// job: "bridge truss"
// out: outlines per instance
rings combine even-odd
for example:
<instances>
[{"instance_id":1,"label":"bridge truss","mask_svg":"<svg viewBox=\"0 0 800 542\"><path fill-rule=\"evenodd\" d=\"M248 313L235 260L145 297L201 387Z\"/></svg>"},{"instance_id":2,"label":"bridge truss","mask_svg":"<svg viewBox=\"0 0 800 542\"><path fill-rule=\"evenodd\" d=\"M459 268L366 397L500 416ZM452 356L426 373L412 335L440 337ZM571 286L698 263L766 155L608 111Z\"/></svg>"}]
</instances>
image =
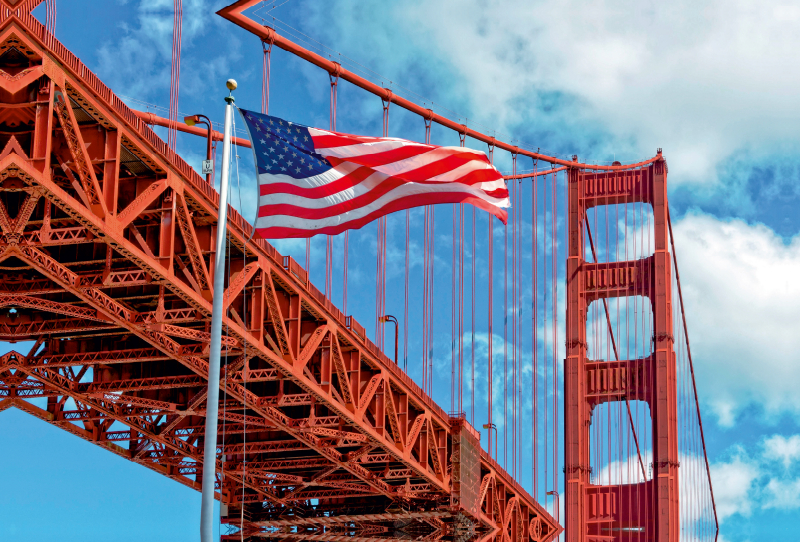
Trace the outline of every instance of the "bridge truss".
<instances>
[{"instance_id":1,"label":"bridge truss","mask_svg":"<svg viewBox=\"0 0 800 542\"><path fill-rule=\"evenodd\" d=\"M5 0L0 5L0 116L13 133L5 135L0 159L2 250L0 340L35 342L30 352L9 352L0 363L0 411L13 406L197 490L201 476L211 290L218 194L28 12L36 2L15 5ZM247 242L251 226L230 208L231 266L225 292L227 311L221 407L226 439L219 446L217 490L223 506L223 520L239 527L245 536L324 540L345 536L356 540L401 538L468 539L478 536L549 541L561 530L554 520L479 447L477 432L463 419L450 417L368 340L363 327L337 309L309 282L305 270L262 240ZM30 403L33 398L46 398L46 409ZM69 398L78 408L65 409Z\"/></svg>"},{"instance_id":2,"label":"bridge truss","mask_svg":"<svg viewBox=\"0 0 800 542\"><path fill-rule=\"evenodd\" d=\"M194 489L200 489L206 396L215 232L220 196L128 107L29 13L42 0L0 0L0 341L33 341L33 348L0 357L0 411L15 407ZM234 209L229 209L229 266L224 295L226 308L216 486L229 539L357 540L555 540L563 527L481 447L478 432L460 414L448 415L374 344L354 317L345 315L309 281L307 270L263 240L248 241L252 228ZM568 329L566 507L569 540L677 540L673 527L666 539L661 524L678 522L677 451L669 390L645 397L662 406L653 417L653 436L668 430L669 438L653 448L656 477L636 485L636 500L663 503L667 512L635 524L606 513L601 524L588 520L593 487L574 450L589 446L581 432L589 414L571 365L583 375L592 366L585 353L575 354L581 322ZM590 166L522 150L448 120L374 85L242 16L255 1L241 0L219 13L268 41L413 112L498 148L561 166L571 187L583 187L590 172L666 169L662 156L631 166ZM588 299L585 283L568 282L569 300ZM570 246L570 263L587 272L580 243ZM569 226L580 227L587 205L582 201ZM634 395L616 388L606 392L609 401ZM630 362L627 372L661 364ZM654 385L670 378L667 372L653 371ZM149 122L180 128L150 114ZM628 490L610 489L617 499Z\"/></svg>"}]
</instances>

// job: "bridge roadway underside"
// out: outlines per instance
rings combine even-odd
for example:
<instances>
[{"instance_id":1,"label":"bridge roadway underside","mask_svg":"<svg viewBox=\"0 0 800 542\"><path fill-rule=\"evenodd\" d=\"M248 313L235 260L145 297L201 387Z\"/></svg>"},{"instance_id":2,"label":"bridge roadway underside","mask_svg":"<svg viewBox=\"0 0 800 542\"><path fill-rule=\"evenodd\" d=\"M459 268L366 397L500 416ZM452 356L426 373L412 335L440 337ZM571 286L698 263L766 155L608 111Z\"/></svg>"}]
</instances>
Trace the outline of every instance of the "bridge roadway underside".
<instances>
[{"instance_id":1,"label":"bridge roadway underside","mask_svg":"<svg viewBox=\"0 0 800 542\"><path fill-rule=\"evenodd\" d=\"M29 3L0 2L0 340L35 344L0 358L0 411L14 406L110 451L198 490L202 478L205 404L218 194L28 13ZM245 243L251 227L232 209L229 236L231 256L224 297L226 308L216 488L230 539L281 538L316 540L552 540L562 528L480 448L478 433L463 419L448 416L366 338L363 326L341 314L308 280L305 270L262 240Z\"/></svg>"}]
</instances>

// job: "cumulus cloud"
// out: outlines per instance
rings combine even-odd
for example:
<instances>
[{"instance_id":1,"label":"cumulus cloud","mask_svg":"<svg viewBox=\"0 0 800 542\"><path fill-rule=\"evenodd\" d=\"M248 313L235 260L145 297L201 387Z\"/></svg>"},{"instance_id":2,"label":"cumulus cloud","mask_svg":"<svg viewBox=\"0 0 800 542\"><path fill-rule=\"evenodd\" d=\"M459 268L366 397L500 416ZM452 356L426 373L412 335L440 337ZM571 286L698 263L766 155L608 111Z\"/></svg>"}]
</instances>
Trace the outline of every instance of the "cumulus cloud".
<instances>
[{"instance_id":1,"label":"cumulus cloud","mask_svg":"<svg viewBox=\"0 0 800 542\"><path fill-rule=\"evenodd\" d=\"M588 159L608 160L614 151L633 158L652 154L656 147L666 148L674 180L704 182L715 179L718 164L742 150L757 154L785 147L800 134L800 107L794 97L800 79L797 54L800 36L796 31L797 8L782 0L767 0L757 3L719 0L681 1L676 3L581 1L550 2L461 0L434 2L414 0L391 6L347 1L314 8L317 16L307 21L318 35L328 36L328 43L345 52L359 51L357 59L393 79L457 110L473 122L508 133L527 132L541 137L534 145L584 153L593 150ZM383 32L362 33L354 30L366 22L383 27Z\"/></svg>"},{"instance_id":2,"label":"cumulus cloud","mask_svg":"<svg viewBox=\"0 0 800 542\"><path fill-rule=\"evenodd\" d=\"M766 509L774 508L786 510L791 510L800 508L800 478L791 480L773 479L769 480L765 488L765 492L767 496L763 507Z\"/></svg>"},{"instance_id":3,"label":"cumulus cloud","mask_svg":"<svg viewBox=\"0 0 800 542\"><path fill-rule=\"evenodd\" d=\"M794 461L800 459L800 435L794 435L787 437L780 435L774 435L764 440L764 457L767 459L780 461L783 465L785 469L788 469Z\"/></svg>"},{"instance_id":4,"label":"cumulus cloud","mask_svg":"<svg viewBox=\"0 0 800 542\"><path fill-rule=\"evenodd\" d=\"M795 30L800 12L784 0L767 0L756 5L741 1L705 0L667 4L632 2L578 2L447 0L432 3L414 0L388 5L341 0L332 5L315 3L305 24L317 38L387 77L381 83L403 93L397 82L449 107L443 113L469 124L521 137L536 136L545 150L575 150L586 159L608 160L614 151L634 160L663 146L670 161L670 187L690 190L682 201L754 216L761 199L796 201L796 168L788 162L771 170L769 183L753 176L753 164L761 160L771 163L798 150L800 106L793 97L800 80L797 55L800 36ZM755 404L774 414L785 411L800 413L800 374L793 368L799 360L800 283L793 279L800 270L800 239L785 240L764 226L692 214L675 223L692 344L701 393L721 423L731 426L744 406ZM369 23L370 32L353 31ZM725 179L725 189L719 189L718 176ZM793 220L785 229L791 236ZM770 225L782 219L773 215Z\"/></svg>"},{"instance_id":5,"label":"cumulus cloud","mask_svg":"<svg viewBox=\"0 0 800 542\"><path fill-rule=\"evenodd\" d=\"M731 425L743 407L755 404L774 416L785 411L800 415L800 398L796 391L800 385L800 373L796 368L800 359L800 284L796 279L800 271L800 235L787 242L763 225L751 225L739 220L722 221L704 214L691 213L675 223L675 235L694 360L702 395L710 404L722 424Z\"/></svg>"},{"instance_id":6,"label":"cumulus cloud","mask_svg":"<svg viewBox=\"0 0 800 542\"><path fill-rule=\"evenodd\" d=\"M743 516L749 516L752 512L754 505L754 495L753 488L761 473L758 464L747 457L742 449L735 449L735 453L729 461L711 464L711 471L718 515L721 522L735 514L739 514Z\"/></svg>"},{"instance_id":7,"label":"cumulus cloud","mask_svg":"<svg viewBox=\"0 0 800 542\"><path fill-rule=\"evenodd\" d=\"M640 463L638 454L632 454L621 460L610 461L606 465L602 466L598 472L592 476L592 482L601 485L636 484L652 479L652 473L649 466L652 461L652 452L650 449L642 450L642 462ZM645 471L643 474L641 466L643 462L645 466Z\"/></svg>"},{"instance_id":8,"label":"cumulus cloud","mask_svg":"<svg viewBox=\"0 0 800 542\"><path fill-rule=\"evenodd\" d=\"M800 435L785 436L773 435L749 446L734 445L721 454L720 458L710 464L717 514L721 524L735 516L747 518L762 510L775 509L784 511L800 509L800 478L787 478L776 460L775 450L785 450L800 439ZM680 454L680 491L682 495L692 495L692 513L685 516L684 521L703 521L713 517L710 500L706 500L705 461L702 456ZM614 460L604 464L593 480L605 484L637 483L642 481L641 470L638 465L638 458L635 454L620 460ZM649 466L653 454L649 448L642 450L645 463ZM647 480L653 474L648 472Z\"/></svg>"},{"instance_id":9,"label":"cumulus cloud","mask_svg":"<svg viewBox=\"0 0 800 542\"><path fill-rule=\"evenodd\" d=\"M776 434L764 438L746 448L741 445L734 445L722 454L723 459L711 463L711 472L718 515L721 523L734 516L749 517L760 510L792 511L800 508L800 477L787 477L787 470L784 466L799 458L796 447L800 439L798 434L787 436ZM683 458L681 464L681 472L685 471Z\"/></svg>"},{"instance_id":10,"label":"cumulus cloud","mask_svg":"<svg viewBox=\"0 0 800 542\"><path fill-rule=\"evenodd\" d=\"M135 6L135 25L121 22L116 39L101 46L97 52L97 71L106 83L120 93L142 99L153 99L169 87L172 50L173 16L173 0L142 0ZM198 92L204 85L198 77L201 72L206 82L223 67L223 57L213 57L194 61L196 69L186 69L187 54L191 49L193 41L214 25L213 12L206 0L183 0L182 49L182 64L181 75L183 91Z\"/></svg>"}]
</instances>

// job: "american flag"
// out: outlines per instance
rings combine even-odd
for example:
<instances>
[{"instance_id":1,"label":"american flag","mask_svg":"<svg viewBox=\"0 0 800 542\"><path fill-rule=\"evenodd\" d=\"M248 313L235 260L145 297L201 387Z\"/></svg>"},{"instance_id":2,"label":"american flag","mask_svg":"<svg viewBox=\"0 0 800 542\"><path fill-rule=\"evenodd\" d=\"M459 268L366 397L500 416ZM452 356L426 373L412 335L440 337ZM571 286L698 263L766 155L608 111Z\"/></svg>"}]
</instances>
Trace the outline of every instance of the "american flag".
<instances>
[{"instance_id":1,"label":"american flag","mask_svg":"<svg viewBox=\"0 0 800 542\"><path fill-rule=\"evenodd\" d=\"M337 234L346 230L359 228L384 215L411 207L447 203L469 203L494 215L506 224L509 197L502 175L482 152L460 147L442 147L399 139L357 136L309 127L255 112L240 110L250 134L256 161L259 190L258 215L255 226L258 233L265 238L311 237L317 234Z\"/></svg>"}]
</instances>

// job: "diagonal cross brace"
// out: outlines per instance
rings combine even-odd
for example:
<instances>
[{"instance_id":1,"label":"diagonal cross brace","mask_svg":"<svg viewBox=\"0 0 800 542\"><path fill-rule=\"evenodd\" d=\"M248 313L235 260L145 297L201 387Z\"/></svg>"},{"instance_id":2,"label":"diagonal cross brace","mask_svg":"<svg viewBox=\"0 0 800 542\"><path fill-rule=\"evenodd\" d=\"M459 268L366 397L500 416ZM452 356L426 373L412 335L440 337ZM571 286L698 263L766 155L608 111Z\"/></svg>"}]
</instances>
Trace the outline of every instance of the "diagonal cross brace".
<instances>
[{"instance_id":1,"label":"diagonal cross brace","mask_svg":"<svg viewBox=\"0 0 800 542\"><path fill-rule=\"evenodd\" d=\"M94 173L93 167L89 159L85 144L81 136L79 127L64 89L58 88L55 93L54 107L77 172L81 186L89 202L92 212L101 218L105 217L108 213L101 189Z\"/></svg>"}]
</instances>

